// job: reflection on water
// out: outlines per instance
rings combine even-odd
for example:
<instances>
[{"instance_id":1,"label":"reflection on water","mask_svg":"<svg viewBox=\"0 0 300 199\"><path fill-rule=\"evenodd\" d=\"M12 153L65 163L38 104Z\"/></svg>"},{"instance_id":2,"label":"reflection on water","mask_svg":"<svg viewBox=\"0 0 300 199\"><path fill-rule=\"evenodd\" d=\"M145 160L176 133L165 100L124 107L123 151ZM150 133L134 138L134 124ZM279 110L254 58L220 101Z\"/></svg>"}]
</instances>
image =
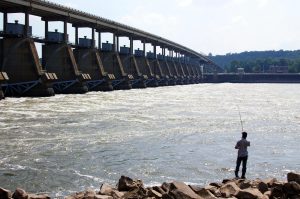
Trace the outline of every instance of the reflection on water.
<instances>
[{"instance_id":1,"label":"reflection on water","mask_svg":"<svg viewBox=\"0 0 300 199\"><path fill-rule=\"evenodd\" d=\"M150 89L107 92L93 92L83 95L59 95L48 98L9 98L0 102L0 186L13 190L17 187L22 187L29 191L65 194L93 187L97 188L103 182L115 184L121 175L139 178L149 185L157 184L166 181L178 180L195 184L204 184L233 176L236 154L234 147L235 143L240 137L241 128L238 110L240 108L245 130L249 132L248 138L251 142L247 178L270 177L284 178L287 172L300 170L299 146L300 138L300 90L298 84L200 84L186 86L164 87Z\"/></svg>"}]
</instances>

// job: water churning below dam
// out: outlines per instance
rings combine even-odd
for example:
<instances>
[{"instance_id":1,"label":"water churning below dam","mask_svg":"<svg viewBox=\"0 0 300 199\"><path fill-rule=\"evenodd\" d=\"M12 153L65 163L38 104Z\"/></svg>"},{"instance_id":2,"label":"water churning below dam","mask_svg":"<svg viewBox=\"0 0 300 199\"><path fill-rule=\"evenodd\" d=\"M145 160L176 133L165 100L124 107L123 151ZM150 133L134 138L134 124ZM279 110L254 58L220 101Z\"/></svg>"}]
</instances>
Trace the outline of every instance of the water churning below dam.
<instances>
[{"instance_id":1,"label":"water churning below dam","mask_svg":"<svg viewBox=\"0 0 300 199\"><path fill-rule=\"evenodd\" d=\"M244 127L250 141L247 177L252 179L259 177L268 177L285 178L287 172L300 170L299 146L300 140L300 92L298 84L201 84L171 87L165 87L106 92L93 92L83 95L59 95L47 98L7 98L0 102L0 186L13 190L18 186L32 192L58 193L63 195L90 187L97 188L103 182L116 183L121 174L142 179L148 186L168 181L177 180L195 184L204 184L226 178L233 178L236 158L235 142L241 137L241 127L238 109L240 109Z\"/></svg>"}]
</instances>

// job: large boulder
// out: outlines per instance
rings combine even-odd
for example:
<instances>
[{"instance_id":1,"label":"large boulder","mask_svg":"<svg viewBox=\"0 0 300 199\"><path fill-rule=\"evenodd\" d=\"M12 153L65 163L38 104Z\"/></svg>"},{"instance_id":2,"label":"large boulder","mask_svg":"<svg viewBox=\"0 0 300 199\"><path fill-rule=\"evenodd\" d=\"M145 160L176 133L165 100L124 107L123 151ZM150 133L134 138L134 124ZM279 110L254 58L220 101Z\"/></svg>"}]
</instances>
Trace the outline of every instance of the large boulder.
<instances>
[{"instance_id":1,"label":"large boulder","mask_svg":"<svg viewBox=\"0 0 300 199\"><path fill-rule=\"evenodd\" d=\"M104 195L112 196L110 195L112 195L112 191L116 189L110 185L106 183L105 183L101 185L100 189L99 194Z\"/></svg>"},{"instance_id":2,"label":"large boulder","mask_svg":"<svg viewBox=\"0 0 300 199\"><path fill-rule=\"evenodd\" d=\"M161 186L161 187L167 194L170 190L170 185L171 187L170 183L168 183L164 182Z\"/></svg>"},{"instance_id":3,"label":"large boulder","mask_svg":"<svg viewBox=\"0 0 300 199\"><path fill-rule=\"evenodd\" d=\"M223 185L220 189L220 191L223 197L230 198L228 197L235 196L240 190L240 188L233 182L228 182L227 184Z\"/></svg>"},{"instance_id":4,"label":"large boulder","mask_svg":"<svg viewBox=\"0 0 300 199\"><path fill-rule=\"evenodd\" d=\"M277 182L278 182L276 178L269 178L265 180L263 180L264 183L268 185L269 188L273 188Z\"/></svg>"},{"instance_id":5,"label":"large boulder","mask_svg":"<svg viewBox=\"0 0 300 199\"><path fill-rule=\"evenodd\" d=\"M9 199L13 196L12 195L11 191L0 187L0 199Z\"/></svg>"},{"instance_id":6,"label":"large boulder","mask_svg":"<svg viewBox=\"0 0 300 199\"><path fill-rule=\"evenodd\" d=\"M134 180L130 178L125 176L121 176L120 180L119 178L118 186L118 190L121 191L131 191L135 189L140 189L138 188L143 187L143 182L139 180Z\"/></svg>"},{"instance_id":7,"label":"large boulder","mask_svg":"<svg viewBox=\"0 0 300 199\"><path fill-rule=\"evenodd\" d=\"M94 199L94 198L96 194L96 192L92 189L91 188L87 189L84 193L84 199Z\"/></svg>"},{"instance_id":8,"label":"large boulder","mask_svg":"<svg viewBox=\"0 0 300 199\"><path fill-rule=\"evenodd\" d=\"M219 188L224 185L221 183L214 182L209 184L211 186L213 186Z\"/></svg>"},{"instance_id":9,"label":"large boulder","mask_svg":"<svg viewBox=\"0 0 300 199\"><path fill-rule=\"evenodd\" d=\"M246 188L248 189L244 189L239 191L238 192L236 196L237 198L242 199L261 199L265 196L257 189L251 188Z\"/></svg>"},{"instance_id":10,"label":"large boulder","mask_svg":"<svg viewBox=\"0 0 300 199\"><path fill-rule=\"evenodd\" d=\"M300 174L295 173L291 172L287 174L287 178L288 182L294 181L298 183L299 185L300 183Z\"/></svg>"},{"instance_id":11,"label":"large boulder","mask_svg":"<svg viewBox=\"0 0 300 199\"><path fill-rule=\"evenodd\" d=\"M300 196L300 186L297 182L293 181L289 181L291 182L286 183L283 185L283 189L287 194L291 195L295 195L299 194Z\"/></svg>"},{"instance_id":12,"label":"large boulder","mask_svg":"<svg viewBox=\"0 0 300 199\"><path fill-rule=\"evenodd\" d=\"M113 195L111 196L115 199L118 199L123 198L126 192L122 192L115 190L113 190L111 194Z\"/></svg>"},{"instance_id":13,"label":"large boulder","mask_svg":"<svg viewBox=\"0 0 300 199\"><path fill-rule=\"evenodd\" d=\"M237 186L238 185L240 189L246 189L251 187L252 185L250 181L248 180L245 180L237 182Z\"/></svg>"},{"instance_id":14,"label":"large boulder","mask_svg":"<svg viewBox=\"0 0 300 199\"><path fill-rule=\"evenodd\" d=\"M162 198L162 195L164 195L159 192L153 189L149 189L148 194L147 192L148 197L153 197L158 199Z\"/></svg>"},{"instance_id":15,"label":"large boulder","mask_svg":"<svg viewBox=\"0 0 300 199\"><path fill-rule=\"evenodd\" d=\"M163 194L161 195L168 193L163 189L161 188L163 187L155 186L154 185L153 190L154 190L161 194Z\"/></svg>"},{"instance_id":16,"label":"large boulder","mask_svg":"<svg viewBox=\"0 0 300 199\"><path fill-rule=\"evenodd\" d=\"M38 194L40 195L36 194L28 194L28 199L50 199L50 197L46 194Z\"/></svg>"},{"instance_id":17,"label":"large boulder","mask_svg":"<svg viewBox=\"0 0 300 199\"><path fill-rule=\"evenodd\" d=\"M192 190L196 193L201 197L205 199L215 199L218 197L216 197L208 190L204 188L201 188L197 186L190 186Z\"/></svg>"},{"instance_id":18,"label":"large boulder","mask_svg":"<svg viewBox=\"0 0 300 199\"><path fill-rule=\"evenodd\" d=\"M279 184L277 185L272 188L271 189L271 193L270 198L285 198L286 196L286 195L283 189L283 185L281 184L280 186Z\"/></svg>"},{"instance_id":19,"label":"large boulder","mask_svg":"<svg viewBox=\"0 0 300 199\"><path fill-rule=\"evenodd\" d=\"M13 194L12 197L14 199L27 199L28 197L28 195L25 190L18 188L17 188Z\"/></svg>"},{"instance_id":20,"label":"large boulder","mask_svg":"<svg viewBox=\"0 0 300 199\"><path fill-rule=\"evenodd\" d=\"M113 199L113 197L111 196L106 195L102 195L96 194L98 195L95 195L94 199Z\"/></svg>"},{"instance_id":21,"label":"large boulder","mask_svg":"<svg viewBox=\"0 0 300 199\"><path fill-rule=\"evenodd\" d=\"M217 197L221 197L222 195L219 189L220 188L218 188L214 186L209 185L204 188L209 191L213 194L213 195Z\"/></svg>"},{"instance_id":22,"label":"large boulder","mask_svg":"<svg viewBox=\"0 0 300 199\"><path fill-rule=\"evenodd\" d=\"M268 187L268 185L264 182L262 181L257 184L257 189L263 194L269 190Z\"/></svg>"},{"instance_id":23,"label":"large boulder","mask_svg":"<svg viewBox=\"0 0 300 199\"><path fill-rule=\"evenodd\" d=\"M201 197L194 192L189 186L182 182L174 182L170 184L170 191L169 195L173 196L176 199L201 199Z\"/></svg>"}]
</instances>

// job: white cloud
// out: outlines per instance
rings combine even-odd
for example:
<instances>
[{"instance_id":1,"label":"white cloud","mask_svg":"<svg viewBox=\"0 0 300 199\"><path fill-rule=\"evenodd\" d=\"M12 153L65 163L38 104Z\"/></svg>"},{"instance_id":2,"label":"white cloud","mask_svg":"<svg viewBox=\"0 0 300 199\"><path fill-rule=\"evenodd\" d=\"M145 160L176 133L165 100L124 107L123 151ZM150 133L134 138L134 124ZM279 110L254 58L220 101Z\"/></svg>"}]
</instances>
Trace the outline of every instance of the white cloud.
<instances>
[{"instance_id":1,"label":"white cloud","mask_svg":"<svg viewBox=\"0 0 300 199\"><path fill-rule=\"evenodd\" d=\"M178 21L176 17L172 15L165 15L164 13L160 13L149 10L146 8L141 6L136 8L133 12L121 17L120 22L149 32L164 37L170 37L176 29L176 27L178 23Z\"/></svg>"},{"instance_id":2,"label":"white cloud","mask_svg":"<svg viewBox=\"0 0 300 199\"><path fill-rule=\"evenodd\" d=\"M269 5L270 1L271 0L256 0L258 5L258 8L262 8L260 9L264 8Z\"/></svg>"},{"instance_id":3,"label":"white cloud","mask_svg":"<svg viewBox=\"0 0 300 199\"><path fill-rule=\"evenodd\" d=\"M193 0L176 0L176 2L177 6L182 7L187 7L193 4Z\"/></svg>"},{"instance_id":4,"label":"white cloud","mask_svg":"<svg viewBox=\"0 0 300 199\"><path fill-rule=\"evenodd\" d=\"M246 26L247 25L247 21L244 16L238 15L240 16L234 16L232 19L232 24L235 25L239 25Z\"/></svg>"}]
</instances>

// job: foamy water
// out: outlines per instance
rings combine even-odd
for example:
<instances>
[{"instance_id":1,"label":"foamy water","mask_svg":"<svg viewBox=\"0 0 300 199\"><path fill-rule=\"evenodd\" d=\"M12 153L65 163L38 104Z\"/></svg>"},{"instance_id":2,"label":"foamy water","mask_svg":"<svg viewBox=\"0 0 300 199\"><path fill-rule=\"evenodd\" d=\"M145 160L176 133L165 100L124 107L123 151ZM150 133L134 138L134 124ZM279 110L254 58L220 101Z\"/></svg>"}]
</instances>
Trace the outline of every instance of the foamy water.
<instances>
[{"instance_id":1,"label":"foamy water","mask_svg":"<svg viewBox=\"0 0 300 199\"><path fill-rule=\"evenodd\" d=\"M300 171L300 84L201 84L183 86L153 88L137 90L106 92L93 92L83 95L59 95L48 98L8 98L0 102L0 187L14 190L17 186L33 192L46 192L53 196L64 195L91 187L98 189L102 182L115 184L121 175L142 179L148 185L160 184L165 181L177 180L202 185L210 182L233 177L236 157L235 143L240 137L241 128L238 107L241 113L244 128L249 134L248 138L250 142L247 178L260 178L275 177L283 180L288 171Z\"/></svg>"}]
</instances>

